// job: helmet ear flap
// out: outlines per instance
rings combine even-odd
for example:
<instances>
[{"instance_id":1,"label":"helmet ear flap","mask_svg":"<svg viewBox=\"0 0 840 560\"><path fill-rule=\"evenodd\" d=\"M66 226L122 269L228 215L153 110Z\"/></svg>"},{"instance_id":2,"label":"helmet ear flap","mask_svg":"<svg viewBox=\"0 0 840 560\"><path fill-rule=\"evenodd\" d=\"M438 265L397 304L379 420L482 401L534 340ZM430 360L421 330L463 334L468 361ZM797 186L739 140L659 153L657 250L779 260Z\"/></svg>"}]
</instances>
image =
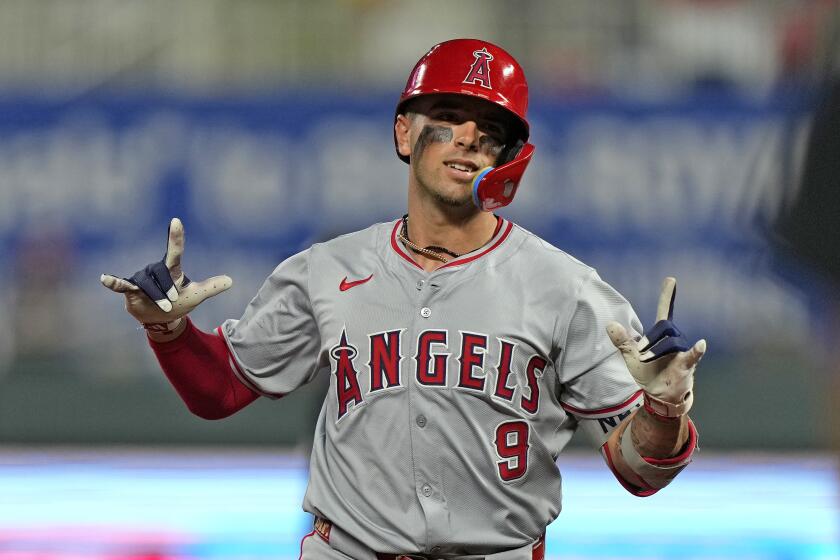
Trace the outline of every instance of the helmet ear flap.
<instances>
[{"instance_id":1,"label":"helmet ear flap","mask_svg":"<svg viewBox=\"0 0 840 560\"><path fill-rule=\"evenodd\" d=\"M495 167L488 167L478 172L473 180L473 199L477 207L484 211L490 211L507 205L512 202L521 180L534 152L534 145L520 141L516 144L505 154L500 154L499 166ZM502 155L509 158L505 163L501 163Z\"/></svg>"}]
</instances>

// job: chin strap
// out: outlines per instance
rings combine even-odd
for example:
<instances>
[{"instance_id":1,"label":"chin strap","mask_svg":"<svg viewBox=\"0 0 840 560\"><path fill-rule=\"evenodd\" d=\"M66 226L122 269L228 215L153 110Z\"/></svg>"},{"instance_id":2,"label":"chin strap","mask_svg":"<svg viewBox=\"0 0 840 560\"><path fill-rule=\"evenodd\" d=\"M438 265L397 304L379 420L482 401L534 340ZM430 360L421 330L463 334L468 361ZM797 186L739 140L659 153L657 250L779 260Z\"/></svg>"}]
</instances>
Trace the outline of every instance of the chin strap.
<instances>
[{"instance_id":1,"label":"chin strap","mask_svg":"<svg viewBox=\"0 0 840 560\"><path fill-rule=\"evenodd\" d=\"M473 180L473 198L476 205L483 211L489 211L506 206L512 202L523 175L533 155L535 148L532 144L520 141L499 159L506 162L496 167L487 167L479 171Z\"/></svg>"}]
</instances>

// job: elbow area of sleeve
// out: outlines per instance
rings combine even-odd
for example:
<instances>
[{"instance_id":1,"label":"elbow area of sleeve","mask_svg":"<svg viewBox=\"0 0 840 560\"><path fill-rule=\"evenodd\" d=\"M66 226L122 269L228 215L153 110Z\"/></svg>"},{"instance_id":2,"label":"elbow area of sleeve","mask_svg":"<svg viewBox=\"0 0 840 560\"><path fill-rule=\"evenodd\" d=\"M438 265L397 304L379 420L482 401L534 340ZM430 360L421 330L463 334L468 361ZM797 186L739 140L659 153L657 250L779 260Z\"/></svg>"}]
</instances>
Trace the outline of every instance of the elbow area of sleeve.
<instances>
[{"instance_id":1,"label":"elbow area of sleeve","mask_svg":"<svg viewBox=\"0 0 840 560\"><path fill-rule=\"evenodd\" d=\"M184 333L173 341L164 343L149 342L165 375L192 413L204 419L221 419L231 415L255 400L259 395L246 386L240 381L231 367L227 346L223 338L214 334L202 332L189 322Z\"/></svg>"}]
</instances>

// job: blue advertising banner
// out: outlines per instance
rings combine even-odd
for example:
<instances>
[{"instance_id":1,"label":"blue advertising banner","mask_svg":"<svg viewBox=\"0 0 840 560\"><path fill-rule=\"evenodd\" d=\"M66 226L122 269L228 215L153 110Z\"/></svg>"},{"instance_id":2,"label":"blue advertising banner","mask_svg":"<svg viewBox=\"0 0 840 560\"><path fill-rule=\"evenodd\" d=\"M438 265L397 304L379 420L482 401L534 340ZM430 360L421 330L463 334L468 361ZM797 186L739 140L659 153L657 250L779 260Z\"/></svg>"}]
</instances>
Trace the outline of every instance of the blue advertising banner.
<instances>
[{"instance_id":1,"label":"blue advertising banner","mask_svg":"<svg viewBox=\"0 0 840 560\"><path fill-rule=\"evenodd\" d=\"M283 258L320 240L403 215L407 167L395 157L392 140L393 98L381 95L342 97L335 94L308 93L264 99L197 99L111 96L65 103L27 98L0 98L0 283L8 287L0 296L0 315L12 318L13 333L0 344L0 364L30 347L75 355L91 368L118 368L130 359L150 360L148 353L128 354L124 344L109 345L136 327L115 298L97 283L102 271L125 276L163 254L168 218L181 216L187 232L185 267L192 278L227 273L235 279L232 290L194 313L206 329L227 317L238 317L265 277ZM814 286L790 262L781 273L766 233L782 206L796 194L796 172L808 127L807 114L790 98L755 101L717 97L655 104L606 99L569 103L535 100L530 116L537 152L513 205L499 212L592 266L629 298L645 324L651 324L662 277L673 274L678 280L676 319L691 338L707 337L717 352L754 348L771 339L776 348L795 348L812 338L818 316L808 295Z\"/></svg>"}]
</instances>

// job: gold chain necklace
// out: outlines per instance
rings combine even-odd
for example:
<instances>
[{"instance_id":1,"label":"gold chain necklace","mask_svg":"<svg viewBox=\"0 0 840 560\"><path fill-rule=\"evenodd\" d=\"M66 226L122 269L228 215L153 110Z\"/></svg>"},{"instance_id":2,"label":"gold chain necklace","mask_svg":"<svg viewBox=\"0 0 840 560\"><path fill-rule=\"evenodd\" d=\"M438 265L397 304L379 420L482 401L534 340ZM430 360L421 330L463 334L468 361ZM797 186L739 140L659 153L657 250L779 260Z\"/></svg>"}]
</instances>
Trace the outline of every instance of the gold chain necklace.
<instances>
[{"instance_id":1,"label":"gold chain necklace","mask_svg":"<svg viewBox=\"0 0 840 560\"><path fill-rule=\"evenodd\" d=\"M458 258L462 255L441 247L435 246L421 247L413 242L408 237L407 225L408 219L407 213L403 218L403 223L398 238L414 252L442 262L445 264L449 262L450 259L442 254L442 251L454 258Z\"/></svg>"},{"instance_id":2,"label":"gold chain necklace","mask_svg":"<svg viewBox=\"0 0 840 560\"><path fill-rule=\"evenodd\" d=\"M443 247L431 245L424 248L411 241L408 237L407 222L408 224L408 214L403 216L403 221L401 229L397 236L400 241L410 248L413 252L421 254L433 259L441 261L445 264L452 260L441 253L445 253L453 258L458 258L479 248L474 249L465 253L456 253ZM488 242L495 236L499 228L498 224L496 229ZM501 224L501 219L497 217L498 223Z\"/></svg>"}]
</instances>

